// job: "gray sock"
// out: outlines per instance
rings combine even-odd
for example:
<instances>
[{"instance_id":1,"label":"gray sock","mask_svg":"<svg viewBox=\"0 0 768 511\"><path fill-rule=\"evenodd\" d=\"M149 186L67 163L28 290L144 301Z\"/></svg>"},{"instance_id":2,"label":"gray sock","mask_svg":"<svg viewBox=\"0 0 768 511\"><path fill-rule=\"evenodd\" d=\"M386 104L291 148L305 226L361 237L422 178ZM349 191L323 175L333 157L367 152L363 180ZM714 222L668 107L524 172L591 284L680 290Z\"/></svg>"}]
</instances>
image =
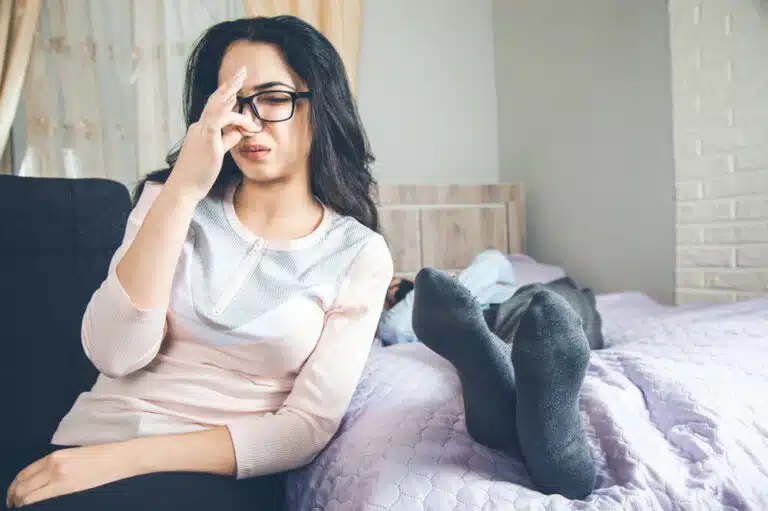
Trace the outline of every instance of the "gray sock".
<instances>
[{"instance_id":1,"label":"gray sock","mask_svg":"<svg viewBox=\"0 0 768 511\"><path fill-rule=\"evenodd\" d=\"M538 490L544 493L558 493L568 498L579 499L586 497L594 488L596 472L586 439L579 411L579 394L590 355L590 348L578 314L563 297L550 290L542 289L534 294L526 311L522 316L515 335L511 356L517 379L517 431L523 457L532 481Z\"/></svg>"},{"instance_id":2,"label":"gray sock","mask_svg":"<svg viewBox=\"0 0 768 511\"><path fill-rule=\"evenodd\" d=\"M446 274L427 267L418 273L415 279L413 316L412 320L414 331L422 343L454 365L462 385L467 431L475 441L492 448L501 449L516 456L520 453L516 432L516 395L514 370L510 361L511 350L508 345L495 336L489 329L479 305L471 294L460 282Z\"/></svg>"}]
</instances>

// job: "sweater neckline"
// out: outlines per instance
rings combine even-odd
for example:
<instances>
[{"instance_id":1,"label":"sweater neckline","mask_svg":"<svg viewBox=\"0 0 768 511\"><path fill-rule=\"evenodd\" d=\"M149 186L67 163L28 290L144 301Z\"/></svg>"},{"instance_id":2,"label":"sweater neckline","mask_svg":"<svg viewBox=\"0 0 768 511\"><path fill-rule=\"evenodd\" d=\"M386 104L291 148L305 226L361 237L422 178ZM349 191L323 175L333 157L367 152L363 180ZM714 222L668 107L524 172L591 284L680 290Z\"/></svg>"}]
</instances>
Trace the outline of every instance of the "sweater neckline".
<instances>
[{"instance_id":1,"label":"sweater neckline","mask_svg":"<svg viewBox=\"0 0 768 511\"><path fill-rule=\"evenodd\" d=\"M322 207L322 218L319 224L315 229L305 236L288 240L271 240L258 236L246 227L240 220L237 215L234 205L234 196L239 182L235 182L227 188L223 201L224 213L236 234L251 245L267 249L282 251L300 250L311 246L317 243L327 232L330 226L332 211L324 204L318 200L318 202Z\"/></svg>"}]
</instances>

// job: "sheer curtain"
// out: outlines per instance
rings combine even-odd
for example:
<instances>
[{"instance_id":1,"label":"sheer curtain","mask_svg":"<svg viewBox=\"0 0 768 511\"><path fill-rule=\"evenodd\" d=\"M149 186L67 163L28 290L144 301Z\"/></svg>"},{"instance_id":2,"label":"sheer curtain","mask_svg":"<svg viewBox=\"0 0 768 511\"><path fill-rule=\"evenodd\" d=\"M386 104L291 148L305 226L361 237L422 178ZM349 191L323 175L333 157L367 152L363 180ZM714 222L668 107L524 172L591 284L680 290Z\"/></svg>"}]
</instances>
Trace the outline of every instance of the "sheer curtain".
<instances>
[{"instance_id":1,"label":"sheer curtain","mask_svg":"<svg viewBox=\"0 0 768 511\"><path fill-rule=\"evenodd\" d=\"M40 8L40 0L3 0L0 4L0 156L0 173L10 173L11 166L9 136L12 124L15 117L29 60Z\"/></svg>"},{"instance_id":2,"label":"sheer curtain","mask_svg":"<svg viewBox=\"0 0 768 511\"><path fill-rule=\"evenodd\" d=\"M181 100L186 59L194 43L206 28L217 22L244 16L243 0L43 0L23 94L23 138L25 148L19 174L52 177L106 177L117 180L131 187L147 172L163 167L165 155L184 135L184 126Z\"/></svg>"}]
</instances>

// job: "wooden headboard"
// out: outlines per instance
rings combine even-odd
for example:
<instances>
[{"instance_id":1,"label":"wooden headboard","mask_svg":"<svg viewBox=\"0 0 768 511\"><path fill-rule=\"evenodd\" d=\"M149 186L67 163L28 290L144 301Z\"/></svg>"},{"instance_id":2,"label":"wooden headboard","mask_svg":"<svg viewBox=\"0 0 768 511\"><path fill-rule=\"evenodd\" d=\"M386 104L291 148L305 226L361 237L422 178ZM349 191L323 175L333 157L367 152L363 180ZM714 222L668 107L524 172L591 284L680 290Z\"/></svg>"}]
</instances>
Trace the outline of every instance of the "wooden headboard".
<instances>
[{"instance_id":1,"label":"wooden headboard","mask_svg":"<svg viewBox=\"0 0 768 511\"><path fill-rule=\"evenodd\" d=\"M411 277L422 268L427 266L454 273L466 267L474 256L485 249L494 248L506 253L524 253L524 191L522 185L513 183L495 184L466 184L444 185L412 184L379 184L379 211L382 231L390 247L397 276Z\"/></svg>"}]
</instances>

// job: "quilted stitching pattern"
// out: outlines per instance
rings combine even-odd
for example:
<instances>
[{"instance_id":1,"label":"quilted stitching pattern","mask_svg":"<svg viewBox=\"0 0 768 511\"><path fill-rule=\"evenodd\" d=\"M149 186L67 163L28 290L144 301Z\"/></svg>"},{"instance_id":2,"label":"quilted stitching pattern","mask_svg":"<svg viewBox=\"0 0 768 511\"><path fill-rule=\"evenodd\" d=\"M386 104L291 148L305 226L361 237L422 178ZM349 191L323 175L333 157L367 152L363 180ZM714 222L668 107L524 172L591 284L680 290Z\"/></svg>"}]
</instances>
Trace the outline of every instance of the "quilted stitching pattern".
<instances>
[{"instance_id":1,"label":"quilted stitching pattern","mask_svg":"<svg viewBox=\"0 0 768 511\"><path fill-rule=\"evenodd\" d=\"M598 487L586 501L570 501L560 496L546 496L534 491L520 461L476 443L466 434L459 381L450 365L418 343L374 350L338 436L310 466L289 475L289 504L296 510L485 510L492 509L583 510L636 510L768 509L768 368L764 363L768 350L768 299L708 308L666 308L644 301L643 297L628 295L622 300L600 302L610 349L593 353L582 393L581 408L594 459L599 467Z\"/></svg>"}]
</instances>

